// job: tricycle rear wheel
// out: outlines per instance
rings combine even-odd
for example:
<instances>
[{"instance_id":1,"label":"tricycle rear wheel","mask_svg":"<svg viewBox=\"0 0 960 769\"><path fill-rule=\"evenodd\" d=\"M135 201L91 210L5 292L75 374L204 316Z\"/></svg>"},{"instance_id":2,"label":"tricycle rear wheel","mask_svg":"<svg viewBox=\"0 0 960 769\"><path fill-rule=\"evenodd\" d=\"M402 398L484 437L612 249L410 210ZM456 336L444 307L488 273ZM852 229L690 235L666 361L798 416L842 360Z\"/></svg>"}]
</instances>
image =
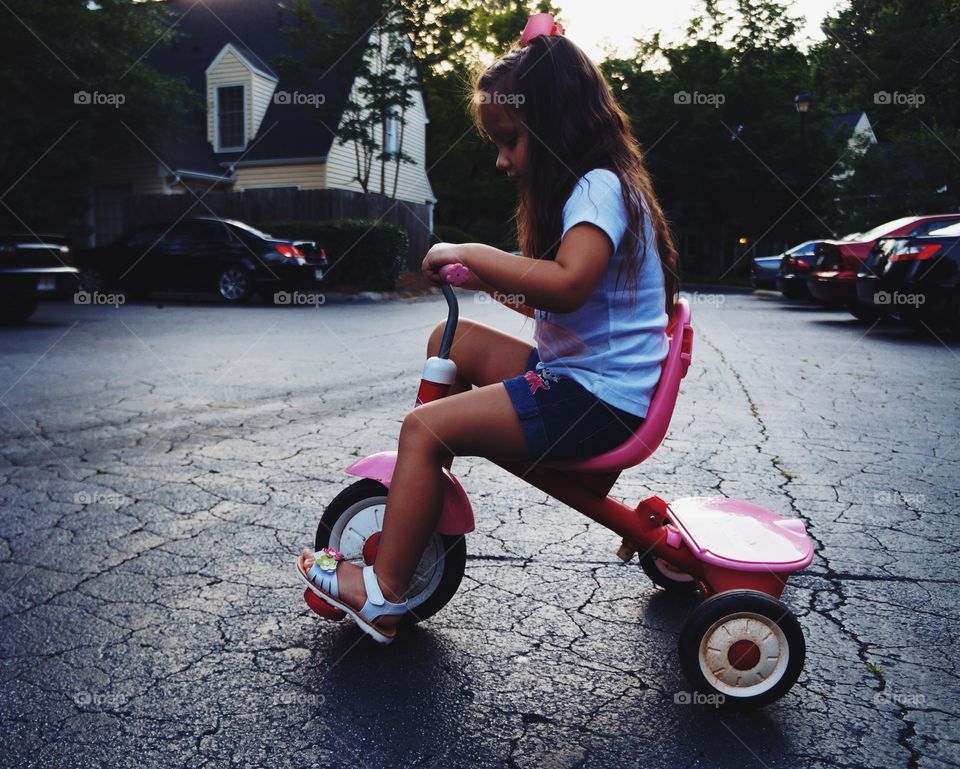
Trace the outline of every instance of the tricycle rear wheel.
<instances>
[{"instance_id":1,"label":"tricycle rear wheel","mask_svg":"<svg viewBox=\"0 0 960 769\"><path fill-rule=\"evenodd\" d=\"M765 705L783 696L798 679L805 659L805 643L802 629L793 613L781 602L764 593L752 590L732 590L715 595L705 601L692 612L681 631L679 646L681 668L695 690L710 697L709 704L734 709L745 709Z\"/></svg>"},{"instance_id":2,"label":"tricycle rear wheel","mask_svg":"<svg viewBox=\"0 0 960 769\"><path fill-rule=\"evenodd\" d=\"M646 553L639 558L640 566L653 583L669 591L679 593L693 593L699 588L695 579L681 571L673 569L667 562L651 553Z\"/></svg>"}]
</instances>

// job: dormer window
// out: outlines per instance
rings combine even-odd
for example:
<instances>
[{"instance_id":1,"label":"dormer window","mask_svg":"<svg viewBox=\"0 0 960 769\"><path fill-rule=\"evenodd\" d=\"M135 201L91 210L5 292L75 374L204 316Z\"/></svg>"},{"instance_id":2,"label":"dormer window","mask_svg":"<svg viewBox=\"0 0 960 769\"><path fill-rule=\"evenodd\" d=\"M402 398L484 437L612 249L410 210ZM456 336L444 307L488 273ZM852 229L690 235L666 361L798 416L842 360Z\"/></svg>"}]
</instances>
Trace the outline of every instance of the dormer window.
<instances>
[{"instance_id":1,"label":"dormer window","mask_svg":"<svg viewBox=\"0 0 960 769\"><path fill-rule=\"evenodd\" d=\"M246 143L245 85L230 85L216 87L216 152L238 151L245 149Z\"/></svg>"},{"instance_id":2,"label":"dormer window","mask_svg":"<svg viewBox=\"0 0 960 769\"><path fill-rule=\"evenodd\" d=\"M394 157L399 151L399 139L400 117L399 111L395 108L391 108L386 118L385 143L385 152Z\"/></svg>"}]
</instances>

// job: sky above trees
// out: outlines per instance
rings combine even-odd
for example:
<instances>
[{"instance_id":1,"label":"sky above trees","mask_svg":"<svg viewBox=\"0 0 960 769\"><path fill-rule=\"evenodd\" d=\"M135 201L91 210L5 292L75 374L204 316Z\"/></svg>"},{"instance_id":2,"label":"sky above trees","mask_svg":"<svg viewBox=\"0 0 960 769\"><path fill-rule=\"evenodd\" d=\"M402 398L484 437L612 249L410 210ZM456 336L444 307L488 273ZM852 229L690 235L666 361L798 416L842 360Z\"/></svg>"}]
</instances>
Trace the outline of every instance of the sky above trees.
<instances>
[{"instance_id":1,"label":"sky above trees","mask_svg":"<svg viewBox=\"0 0 960 769\"><path fill-rule=\"evenodd\" d=\"M688 21L700 12L703 4L698 0L566 0L554 0L555 5L561 9L571 37L596 61L603 58L607 47L613 46L620 56L628 55L633 48L633 38L650 36L657 31L661 31L664 42L682 42ZM802 51L810 45L825 38L819 26L824 17L842 3L838 0L804 0L793 4L792 12L805 17L806 23L794 41ZM721 3L721 7L731 4Z\"/></svg>"}]
</instances>

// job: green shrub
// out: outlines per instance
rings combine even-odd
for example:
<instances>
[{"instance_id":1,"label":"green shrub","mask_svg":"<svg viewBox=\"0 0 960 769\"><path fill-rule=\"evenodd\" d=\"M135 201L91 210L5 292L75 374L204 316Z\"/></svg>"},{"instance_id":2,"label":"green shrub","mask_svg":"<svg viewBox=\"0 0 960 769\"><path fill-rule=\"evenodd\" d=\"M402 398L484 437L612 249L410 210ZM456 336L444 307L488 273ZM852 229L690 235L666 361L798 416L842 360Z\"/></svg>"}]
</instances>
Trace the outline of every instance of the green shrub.
<instances>
[{"instance_id":1,"label":"green shrub","mask_svg":"<svg viewBox=\"0 0 960 769\"><path fill-rule=\"evenodd\" d=\"M404 268L410 240L404 229L392 224L368 220L344 219L327 221L300 221L292 220L263 222L259 227L275 237L316 241L318 247L325 250L330 263L324 282L327 286L348 286L366 290L389 290L394 288L397 279Z\"/></svg>"}]
</instances>

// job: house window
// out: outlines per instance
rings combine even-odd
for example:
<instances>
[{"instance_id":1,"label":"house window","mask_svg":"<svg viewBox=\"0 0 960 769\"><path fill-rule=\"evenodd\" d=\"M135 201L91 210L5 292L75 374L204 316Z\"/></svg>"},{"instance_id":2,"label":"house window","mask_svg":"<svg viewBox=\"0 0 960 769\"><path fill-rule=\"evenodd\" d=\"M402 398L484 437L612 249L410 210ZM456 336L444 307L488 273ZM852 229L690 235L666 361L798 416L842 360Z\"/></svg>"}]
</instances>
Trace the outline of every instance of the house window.
<instances>
[{"instance_id":1,"label":"house window","mask_svg":"<svg viewBox=\"0 0 960 769\"><path fill-rule=\"evenodd\" d=\"M217 151L241 150L245 147L246 141L245 129L244 86L222 86L217 88Z\"/></svg>"},{"instance_id":2,"label":"house window","mask_svg":"<svg viewBox=\"0 0 960 769\"><path fill-rule=\"evenodd\" d=\"M386 133L385 152L395 156L399 151L399 133L400 123L399 112L395 109L391 109L387 116L386 123Z\"/></svg>"}]
</instances>

